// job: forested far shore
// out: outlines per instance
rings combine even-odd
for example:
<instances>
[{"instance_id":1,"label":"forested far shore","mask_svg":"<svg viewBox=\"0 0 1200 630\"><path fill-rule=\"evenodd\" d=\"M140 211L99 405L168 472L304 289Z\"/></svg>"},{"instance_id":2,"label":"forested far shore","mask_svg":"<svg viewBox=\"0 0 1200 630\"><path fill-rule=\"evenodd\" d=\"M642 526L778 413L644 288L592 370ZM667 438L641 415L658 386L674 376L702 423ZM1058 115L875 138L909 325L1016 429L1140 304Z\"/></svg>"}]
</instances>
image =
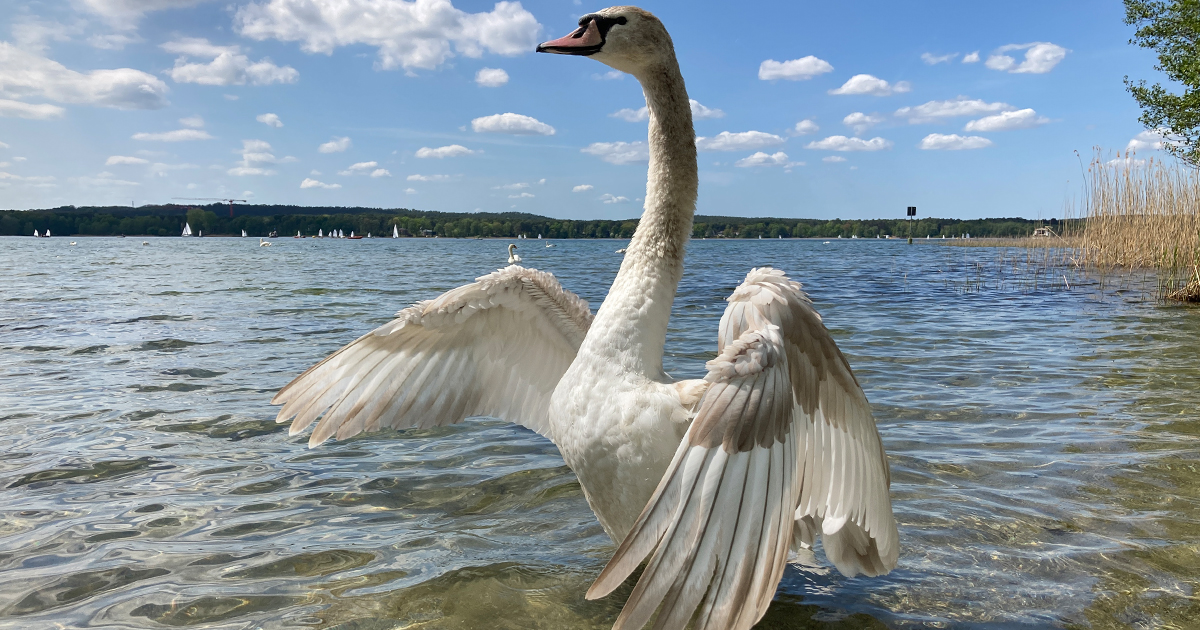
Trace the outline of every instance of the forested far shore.
<instances>
[{"instance_id":1,"label":"forested far shore","mask_svg":"<svg viewBox=\"0 0 1200 630\"><path fill-rule=\"evenodd\" d=\"M394 226L402 236L466 238L479 237L515 238L520 236L559 239L582 238L630 238L637 226L638 220L581 220L557 219L522 213L449 213L404 209L332 208L262 205L235 205L232 219L225 204L214 204L206 206L78 207L71 206L41 210L0 210L0 236L33 235L34 231L64 236L178 236L187 223L196 235L239 235L243 229L250 236L268 236L272 231L282 236L309 235L336 230L360 235L391 236ZM1058 219L1046 221L1018 218L996 218L967 220L935 218L906 219L840 219L750 218L697 215L694 222L693 238L874 238L879 236L916 237L955 237L968 234L974 237L1022 237L1031 235L1037 227L1048 225L1057 232Z\"/></svg>"}]
</instances>

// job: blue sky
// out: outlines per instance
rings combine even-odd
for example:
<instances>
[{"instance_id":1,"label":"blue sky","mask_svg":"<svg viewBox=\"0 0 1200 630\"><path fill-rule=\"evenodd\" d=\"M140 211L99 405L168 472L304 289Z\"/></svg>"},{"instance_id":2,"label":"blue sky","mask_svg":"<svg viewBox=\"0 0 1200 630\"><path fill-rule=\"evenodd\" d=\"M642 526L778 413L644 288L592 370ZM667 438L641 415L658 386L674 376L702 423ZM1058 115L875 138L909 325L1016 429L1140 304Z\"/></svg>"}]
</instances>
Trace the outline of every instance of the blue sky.
<instances>
[{"instance_id":1,"label":"blue sky","mask_svg":"<svg viewBox=\"0 0 1200 630\"><path fill-rule=\"evenodd\" d=\"M174 197L237 197L260 203L402 207L455 212L520 211L564 218L624 218L639 215L645 184L645 125L639 84L590 59L533 54L535 43L569 33L580 15L603 7L566 1L366 0L8 0L0 25L0 208L169 202ZM917 205L921 216L1057 218L1080 184L1079 153L1138 147L1141 158L1156 154L1121 77L1152 78L1153 56L1129 45L1121 2L724 3L719 2L646 2L671 31L695 111L701 175L699 214L865 219L903 216L905 206Z\"/></svg>"}]
</instances>

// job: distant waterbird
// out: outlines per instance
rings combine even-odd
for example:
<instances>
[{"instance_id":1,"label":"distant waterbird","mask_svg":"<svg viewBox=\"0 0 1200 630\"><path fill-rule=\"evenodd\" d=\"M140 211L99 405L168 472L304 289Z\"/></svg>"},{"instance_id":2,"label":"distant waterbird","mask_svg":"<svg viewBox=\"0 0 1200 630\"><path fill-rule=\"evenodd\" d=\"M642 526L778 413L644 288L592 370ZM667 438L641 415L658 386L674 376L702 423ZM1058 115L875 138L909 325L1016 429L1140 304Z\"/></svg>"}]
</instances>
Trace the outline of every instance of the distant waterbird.
<instances>
[{"instance_id":1,"label":"distant waterbird","mask_svg":"<svg viewBox=\"0 0 1200 630\"><path fill-rule=\"evenodd\" d=\"M514 244L508 244L508 264L512 265L521 262L521 257L514 252L518 247Z\"/></svg>"},{"instance_id":2,"label":"distant waterbird","mask_svg":"<svg viewBox=\"0 0 1200 630\"><path fill-rule=\"evenodd\" d=\"M272 400L293 436L315 423L309 446L381 428L430 428L484 415L516 422L552 440L575 475L593 512L618 549L585 595L590 599L607 596L649 558L613 629L641 629L657 611L657 629L747 630L763 617L782 577L789 549L809 549L820 535L827 558L846 576L885 574L897 565L899 538L889 496L890 470L869 404L848 363L799 284L773 268L753 268L729 298L717 332L717 351L703 378L676 381L663 371L664 346L673 300L679 286L699 189L692 111L670 37L658 18L636 7L615 7L582 16L572 34L539 45L537 51L591 57L640 81L647 105L649 170L645 209L606 298L596 314L548 273L513 265L401 311L397 318L335 352L281 389ZM509 244L510 263L520 262Z\"/></svg>"}]
</instances>

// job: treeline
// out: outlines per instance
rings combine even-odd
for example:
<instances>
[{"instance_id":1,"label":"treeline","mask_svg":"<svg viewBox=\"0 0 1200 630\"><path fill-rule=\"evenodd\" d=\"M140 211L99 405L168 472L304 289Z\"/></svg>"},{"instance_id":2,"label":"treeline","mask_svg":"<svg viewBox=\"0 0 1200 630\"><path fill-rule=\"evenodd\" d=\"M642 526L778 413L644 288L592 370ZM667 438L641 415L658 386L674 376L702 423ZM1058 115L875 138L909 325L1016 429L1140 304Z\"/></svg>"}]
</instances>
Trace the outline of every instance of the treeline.
<instances>
[{"instance_id":1,"label":"treeline","mask_svg":"<svg viewBox=\"0 0 1200 630\"><path fill-rule=\"evenodd\" d=\"M317 234L318 230L390 236L395 225L404 236L435 236L451 238L541 236L545 238L631 238L638 220L563 220L522 213L446 213L404 209L337 208L240 205L234 206L235 216L230 219L226 205L216 204L199 207L168 206L118 207L64 207L44 210L0 211L0 235L30 235L50 229L54 235L137 236L178 236L187 222L194 232L209 235L238 235L243 229L251 236ZM1056 228L1058 220L1046 222L1019 218L965 220L928 218L911 221L901 219L841 220L724 217L697 215L692 235L696 238L746 238L849 237L873 238L877 236L950 237L969 233L975 237L1017 237L1030 235L1035 228L1047 223Z\"/></svg>"}]
</instances>

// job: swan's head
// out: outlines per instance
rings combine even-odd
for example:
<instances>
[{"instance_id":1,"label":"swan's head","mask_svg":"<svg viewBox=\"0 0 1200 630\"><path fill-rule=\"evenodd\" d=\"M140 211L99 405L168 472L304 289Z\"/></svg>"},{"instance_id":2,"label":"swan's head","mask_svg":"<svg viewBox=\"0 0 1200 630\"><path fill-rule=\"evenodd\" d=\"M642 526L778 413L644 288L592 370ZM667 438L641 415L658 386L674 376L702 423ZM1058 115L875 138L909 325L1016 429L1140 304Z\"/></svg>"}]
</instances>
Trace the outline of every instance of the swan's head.
<instances>
[{"instance_id":1,"label":"swan's head","mask_svg":"<svg viewBox=\"0 0 1200 630\"><path fill-rule=\"evenodd\" d=\"M648 11L632 6L616 6L585 15L579 19L579 27L569 35L539 44L536 52L543 52L591 57L615 69L638 76L643 70L674 60L674 52L671 40L661 21Z\"/></svg>"},{"instance_id":2,"label":"swan's head","mask_svg":"<svg viewBox=\"0 0 1200 630\"><path fill-rule=\"evenodd\" d=\"M508 245L508 249L510 256L513 252L513 251L517 249L517 246L514 244L510 244Z\"/></svg>"}]
</instances>

